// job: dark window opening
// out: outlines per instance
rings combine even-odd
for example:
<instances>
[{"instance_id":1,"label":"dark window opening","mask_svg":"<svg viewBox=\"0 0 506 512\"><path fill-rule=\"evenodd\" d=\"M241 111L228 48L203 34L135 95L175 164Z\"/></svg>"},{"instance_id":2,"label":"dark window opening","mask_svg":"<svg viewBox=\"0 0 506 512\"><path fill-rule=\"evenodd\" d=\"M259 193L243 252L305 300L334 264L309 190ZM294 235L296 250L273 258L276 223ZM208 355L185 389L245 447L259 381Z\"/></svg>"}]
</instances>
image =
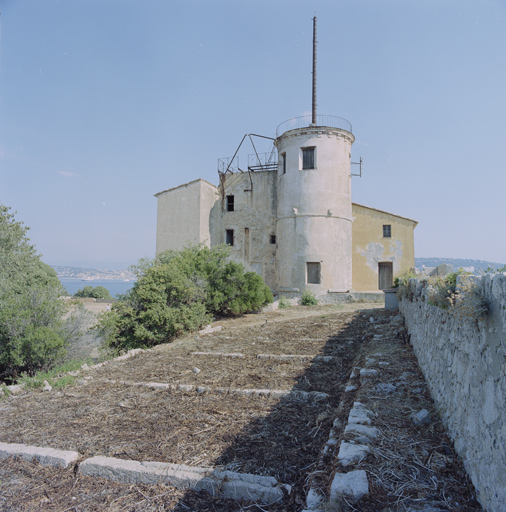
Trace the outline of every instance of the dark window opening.
<instances>
[{"instance_id":1,"label":"dark window opening","mask_svg":"<svg viewBox=\"0 0 506 512\"><path fill-rule=\"evenodd\" d=\"M226 211L231 212L235 211L234 210L234 195L227 195L226 198Z\"/></svg>"},{"instance_id":2,"label":"dark window opening","mask_svg":"<svg viewBox=\"0 0 506 512\"><path fill-rule=\"evenodd\" d=\"M270 235L270 243L272 244L276 244L276 235Z\"/></svg>"},{"instance_id":3,"label":"dark window opening","mask_svg":"<svg viewBox=\"0 0 506 512\"><path fill-rule=\"evenodd\" d=\"M388 238L392 237L391 236L391 225L383 225L383 237Z\"/></svg>"},{"instance_id":4,"label":"dark window opening","mask_svg":"<svg viewBox=\"0 0 506 512\"><path fill-rule=\"evenodd\" d=\"M284 154L283 152L281 156L282 164L282 174L286 174L286 152Z\"/></svg>"},{"instance_id":5,"label":"dark window opening","mask_svg":"<svg viewBox=\"0 0 506 512\"><path fill-rule=\"evenodd\" d=\"M307 148L302 148L302 168L303 170L310 169L315 169L315 147L309 147Z\"/></svg>"},{"instance_id":6,"label":"dark window opening","mask_svg":"<svg viewBox=\"0 0 506 512\"><path fill-rule=\"evenodd\" d=\"M306 263L307 269L307 283L310 284L320 284L321 278L321 267L319 262L308 262Z\"/></svg>"},{"instance_id":7,"label":"dark window opening","mask_svg":"<svg viewBox=\"0 0 506 512\"><path fill-rule=\"evenodd\" d=\"M234 230L228 229L226 231L226 244L232 246L234 245Z\"/></svg>"}]
</instances>

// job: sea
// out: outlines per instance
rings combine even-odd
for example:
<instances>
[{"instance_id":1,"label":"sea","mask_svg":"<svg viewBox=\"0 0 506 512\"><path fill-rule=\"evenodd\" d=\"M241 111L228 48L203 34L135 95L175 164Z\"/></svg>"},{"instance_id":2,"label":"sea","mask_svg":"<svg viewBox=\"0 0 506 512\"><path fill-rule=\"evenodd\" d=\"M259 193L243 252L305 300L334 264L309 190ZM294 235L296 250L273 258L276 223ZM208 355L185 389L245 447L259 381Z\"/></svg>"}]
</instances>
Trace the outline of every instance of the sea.
<instances>
[{"instance_id":1,"label":"sea","mask_svg":"<svg viewBox=\"0 0 506 512\"><path fill-rule=\"evenodd\" d=\"M86 280L75 278L60 278L60 281L70 295L74 295L79 289L83 289L86 286L93 286L91 287L101 286L105 287L114 299L117 295L121 295L125 293L134 286L135 282L134 280L129 281L106 279L100 279Z\"/></svg>"}]
</instances>

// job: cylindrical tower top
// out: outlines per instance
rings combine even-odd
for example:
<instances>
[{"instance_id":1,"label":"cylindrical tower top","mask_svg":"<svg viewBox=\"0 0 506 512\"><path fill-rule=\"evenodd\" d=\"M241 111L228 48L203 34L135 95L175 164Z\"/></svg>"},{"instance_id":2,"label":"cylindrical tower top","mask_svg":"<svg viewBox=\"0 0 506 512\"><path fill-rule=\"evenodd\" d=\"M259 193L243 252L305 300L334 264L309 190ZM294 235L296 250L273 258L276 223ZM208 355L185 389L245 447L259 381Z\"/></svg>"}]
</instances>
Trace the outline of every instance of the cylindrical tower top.
<instances>
[{"instance_id":1,"label":"cylindrical tower top","mask_svg":"<svg viewBox=\"0 0 506 512\"><path fill-rule=\"evenodd\" d=\"M296 117L283 122L276 128L276 138L280 137L283 134L288 131L308 127L337 128L352 134L352 124L347 120L340 117L328 115L322 115L316 116L316 122L313 122L312 116L308 115L304 116Z\"/></svg>"}]
</instances>

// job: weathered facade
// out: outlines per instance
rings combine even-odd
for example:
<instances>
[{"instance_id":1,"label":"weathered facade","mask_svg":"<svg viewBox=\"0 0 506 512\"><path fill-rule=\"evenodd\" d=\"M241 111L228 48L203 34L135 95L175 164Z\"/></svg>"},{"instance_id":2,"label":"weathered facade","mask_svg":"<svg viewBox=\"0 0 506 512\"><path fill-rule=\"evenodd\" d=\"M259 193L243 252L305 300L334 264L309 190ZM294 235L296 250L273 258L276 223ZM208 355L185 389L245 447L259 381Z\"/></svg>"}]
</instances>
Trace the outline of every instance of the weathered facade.
<instances>
[{"instance_id":1,"label":"weathered facade","mask_svg":"<svg viewBox=\"0 0 506 512\"><path fill-rule=\"evenodd\" d=\"M203 242L211 246L227 243L231 246L232 258L261 275L273 291L285 295L299 294L309 289L317 295L362 291L374 291L390 287L396 274L414 266L414 251L413 232L416 222L412 220L351 202L351 149L354 139L349 122L326 115L315 124L300 118L291 121L274 141L278 154L277 168L249 168L248 172L220 172L220 183L217 187L201 179L158 193L157 253L170 249L179 249L187 242Z\"/></svg>"}]
</instances>

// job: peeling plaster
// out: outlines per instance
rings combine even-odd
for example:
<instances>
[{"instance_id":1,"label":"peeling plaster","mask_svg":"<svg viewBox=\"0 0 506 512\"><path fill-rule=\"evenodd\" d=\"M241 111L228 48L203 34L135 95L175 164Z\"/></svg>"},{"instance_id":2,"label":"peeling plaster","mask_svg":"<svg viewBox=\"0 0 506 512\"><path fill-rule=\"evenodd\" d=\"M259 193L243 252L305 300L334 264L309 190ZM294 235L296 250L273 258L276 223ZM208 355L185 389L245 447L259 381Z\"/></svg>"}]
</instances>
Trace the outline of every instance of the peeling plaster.
<instances>
[{"instance_id":1,"label":"peeling plaster","mask_svg":"<svg viewBox=\"0 0 506 512\"><path fill-rule=\"evenodd\" d=\"M367 245L365 250L361 250L360 254L366 258L367 266L376 273L378 272L378 262L388 261L392 261L394 273L400 269L400 264L403 253L402 248L402 241L396 239L390 246L390 251L388 255L384 255L385 247L381 244L372 242Z\"/></svg>"},{"instance_id":2,"label":"peeling plaster","mask_svg":"<svg viewBox=\"0 0 506 512\"><path fill-rule=\"evenodd\" d=\"M395 246L393 243L390 247L390 258L393 263L393 267L394 273L400 270L400 262L403 254L402 247L402 241L398 240L395 240Z\"/></svg>"},{"instance_id":3,"label":"peeling plaster","mask_svg":"<svg viewBox=\"0 0 506 512\"><path fill-rule=\"evenodd\" d=\"M366 258L367 264L375 273L378 271L378 262L383 260L384 246L378 243L371 242L366 246L366 250L362 251L360 254Z\"/></svg>"}]
</instances>

